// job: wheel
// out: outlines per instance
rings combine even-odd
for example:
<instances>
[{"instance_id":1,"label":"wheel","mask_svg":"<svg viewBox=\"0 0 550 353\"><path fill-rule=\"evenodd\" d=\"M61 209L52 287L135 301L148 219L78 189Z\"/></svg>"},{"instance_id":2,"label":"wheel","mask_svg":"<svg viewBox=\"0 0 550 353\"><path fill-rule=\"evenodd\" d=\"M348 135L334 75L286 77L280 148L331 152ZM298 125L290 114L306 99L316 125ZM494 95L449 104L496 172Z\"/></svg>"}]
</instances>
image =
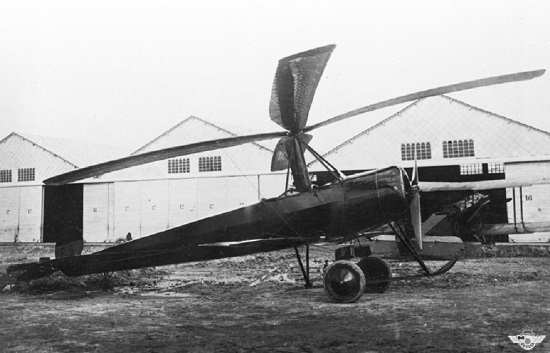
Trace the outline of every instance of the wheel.
<instances>
[{"instance_id":1,"label":"wheel","mask_svg":"<svg viewBox=\"0 0 550 353\"><path fill-rule=\"evenodd\" d=\"M364 275L367 282L370 280L379 280L388 279L392 277L391 270L389 266L385 261L380 258L369 256L371 257L366 257L360 260L357 265L362 271ZM365 292L370 293L383 293L389 288L391 281L385 281L377 283L366 284L365 288Z\"/></svg>"},{"instance_id":2,"label":"wheel","mask_svg":"<svg viewBox=\"0 0 550 353\"><path fill-rule=\"evenodd\" d=\"M351 303L357 301L363 294L365 290L365 276L359 267L353 262L345 260L341 260L333 263L327 269L324 276L324 287L325 291L330 298L336 302L343 303Z\"/></svg>"}]
</instances>

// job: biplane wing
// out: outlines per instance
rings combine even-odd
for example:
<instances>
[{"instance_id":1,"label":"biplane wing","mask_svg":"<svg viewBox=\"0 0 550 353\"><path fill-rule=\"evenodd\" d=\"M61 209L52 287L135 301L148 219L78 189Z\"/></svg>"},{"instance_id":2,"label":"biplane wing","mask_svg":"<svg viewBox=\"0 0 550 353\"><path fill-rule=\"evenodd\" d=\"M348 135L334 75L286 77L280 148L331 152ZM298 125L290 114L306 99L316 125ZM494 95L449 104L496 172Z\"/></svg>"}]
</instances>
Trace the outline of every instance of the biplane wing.
<instances>
[{"instance_id":1,"label":"biplane wing","mask_svg":"<svg viewBox=\"0 0 550 353\"><path fill-rule=\"evenodd\" d=\"M485 190L516 188L521 188L536 185L541 185L550 184L550 178L543 175L523 175L521 179L511 179L463 182L421 182L421 188L423 192L450 191L466 191L481 192ZM507 223L484 224L480 223L475 226L474 235L480 239L496 235L527 234L542 232L550 232L550 222L524 222L523 207L520 207L517 215L515 209L513 222ZM446 222L448 215L435 213L422 225L426 227L426 231ZM486 199L486 202L477 206L478 210L490 201ZM510 200L516 203L515 196Z\"/></svg>"},{"instance_id":2,"label":"biplane wing","mask_svg":"<svg viewBox=\"0 0 550 353\"><path fill-rule=\"evenodd\" d=\"M550 178L546 179L532 178L534 179L516 180L490 180L484 181L462 182L420 182L420 189L424 192L447 191L476 191L496 189L502 189L520 187L526 187L534 185L539 185L550 184Z\"/></svg>"},{"instance_id":3,"label":"biplane wing","mask_svg":"<svg viewBox=\"0 0 550 353\"><path fill-rule=\"evenodd\" d=\"M477 232L482 235L488 236L495 235L525 234L529 234L543 232L550 232L550 222L519 222L515 223L489 224L482 224Z\"/></svg>"}]
</instances>

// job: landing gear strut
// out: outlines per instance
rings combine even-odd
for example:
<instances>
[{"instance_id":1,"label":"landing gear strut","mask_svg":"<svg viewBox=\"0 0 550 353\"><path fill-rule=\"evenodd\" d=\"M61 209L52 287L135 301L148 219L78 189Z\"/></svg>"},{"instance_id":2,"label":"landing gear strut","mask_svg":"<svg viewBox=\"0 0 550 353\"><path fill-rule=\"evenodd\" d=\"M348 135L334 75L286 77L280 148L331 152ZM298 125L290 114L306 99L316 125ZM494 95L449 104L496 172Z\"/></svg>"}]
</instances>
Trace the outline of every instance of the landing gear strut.
<instances>
[{"instance_id":1,"label":"landing gear strut","mask_svg":"<svg viewBox=\"0 0 550 353\"><path fill-rule=\"evenodd\" d=\"M297 259L305 281L305 288L308 289L312 288L313 286L310 279L310 275L309 256L309 245L306 245L306 265L305 269L301 258L300 253L297 247L294 247Z\"/></svg>"},{"instance_id":2,"label":"landing gear strut","mask_svg":"<svg viewBox=\"0 0 550 353\"><path fill-rule=\"evenodd\" d=\"M413 279L427 276L431 277L443 274L450 270L459 258L456 256L437 271L431 272L428 268L410 240L402 233L396 232L397 235L417 261L424 271L423 274L393 277L389 265L383 260L379 258L371 256L370 246L348 246L336 249L336 262L329 266L325 272L324 283L325 292L334 301L340 303L351 303L357 301L365 292L370 293L382 293L386 291L392 281ZM362 259L356 264L350 260L354 258Z\"/></svg>"}]
</instances>

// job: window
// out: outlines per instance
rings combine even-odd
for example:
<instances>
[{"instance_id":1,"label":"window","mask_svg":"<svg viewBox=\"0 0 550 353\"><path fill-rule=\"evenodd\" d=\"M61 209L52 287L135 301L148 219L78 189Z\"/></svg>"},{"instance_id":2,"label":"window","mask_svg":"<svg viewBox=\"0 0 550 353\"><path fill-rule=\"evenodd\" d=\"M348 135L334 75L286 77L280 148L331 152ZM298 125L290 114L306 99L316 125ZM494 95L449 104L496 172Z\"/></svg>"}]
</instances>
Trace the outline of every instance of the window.
<instances>
[{"instance_id":1,"label":"window","mask_svg":"<svg viewBox=\"0 0 550 353\"><path fill-rule=\"evenodd\" d=\"M185 173L190 173L190 162L188 158L181 158L179 159L174 159L168 160L168 173L170 174Z\"/></svg>"},{"instance_id":2,"label":"window","mask_svg":"<svg viewBox=\"0 0 550 353\"><path fill-rule=\"evenodd\" d=\"M222 170L221 157L222 156L214 156L212 157L200 157L199 160L199 172L203 172L220 171Z\"/></svg>"},{"instance_id":3,"label":"window","mask_svg":"<svg viewBox=\"0 0 550 353\"><path fill-rule=\"evenodd\" d=\"M403 161L411 160L415 160L415 151L417 160L430 159L432 158L431 153L431 146L430 142L422 143L411 143L401 144L401 153Z\"/></svg>"},{"instance_id":4,"label":"window","mask_svg":"<svg viewBox=\"0 0 550 353\"><path fill-rule=\"evenodd\" d=\"M463 175L470 175L483 174L483 169L482 164L467 164L465 165L461 165L460 168L460 174Z\"/></svg>"},{"instance_id":5,"label":"window","mask_svg":"<svg viewBox=\"0 0 550 353\"><path fill-rule=\"evenodd\" d=\"M0 183L5 183L12 182L12 171L10 170L0 170Z\"/></svg>"},{"instance_id":6,"label":"window","mask_svg":"<svg viewBox=\"0 0 550 353\"><path fill-rule=\"evenodd\" d=\"M505 168L503 163L489 163L488 166L488 173L490 174L494 174L505 173Z\"/></svg>"},{"instance_id":7,"label":"window","mask_svg":"<svg viewBox=\"0 0 550 353\"><path fill-rule=\"evenodd\" d=\"M452 141L443 141L443 157L446 158L475 157L474 148L474 140L454 140Z\"/></svg>"},{"instance_id":8,"label":"window","mask_svg":"<svg viewBox=\"0 0 550 353\"><path fill-rule=\"evenodd\" d=\"M34 181L35 179L35 168L22 168L18 169L18 181L21 182L30 181Z\"/></svg>"}]
</instances>

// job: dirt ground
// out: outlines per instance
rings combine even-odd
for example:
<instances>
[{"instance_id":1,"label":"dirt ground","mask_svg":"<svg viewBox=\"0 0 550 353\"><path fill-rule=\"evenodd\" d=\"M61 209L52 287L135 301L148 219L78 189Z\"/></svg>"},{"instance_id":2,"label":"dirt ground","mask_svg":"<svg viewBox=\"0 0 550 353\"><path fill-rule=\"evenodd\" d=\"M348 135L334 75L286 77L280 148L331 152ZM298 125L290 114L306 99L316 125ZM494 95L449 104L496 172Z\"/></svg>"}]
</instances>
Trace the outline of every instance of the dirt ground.
<instances>
[{"instance_id":1,"label":"dirt ground","mask_svg":"<svg viewBox=\"0 0 550 353\"><path fill-rule=\"evenodd\" d=\"M236 258L117 273L111 279L107 290L102 289L104 282L101 276L70 278L58 274L28 283L17 283L10 276L0 273L0 351L9 352L523 352L522 348L511 342L507 335L518 335L529 327L538 335L550 335L550 257L503 257L460 260L451 271L442 276L411 281L394 282L385 294L366 294L355 304L337 304L330 302L321 285L321 275L326 260L332 260L332 250L314 247L311 256L314 289L304 289L300 271L292 250ZM401 260L388 260L395 275L418 273L417 263ZM0 265L23 260L26 255L1 252ZM550 352L550 338L546 339L531 352ZM434 270L444 265L443 261L429 261L428 266ZM41 256L36 252L27 256Z\"/></svg>"}]
</instances>

